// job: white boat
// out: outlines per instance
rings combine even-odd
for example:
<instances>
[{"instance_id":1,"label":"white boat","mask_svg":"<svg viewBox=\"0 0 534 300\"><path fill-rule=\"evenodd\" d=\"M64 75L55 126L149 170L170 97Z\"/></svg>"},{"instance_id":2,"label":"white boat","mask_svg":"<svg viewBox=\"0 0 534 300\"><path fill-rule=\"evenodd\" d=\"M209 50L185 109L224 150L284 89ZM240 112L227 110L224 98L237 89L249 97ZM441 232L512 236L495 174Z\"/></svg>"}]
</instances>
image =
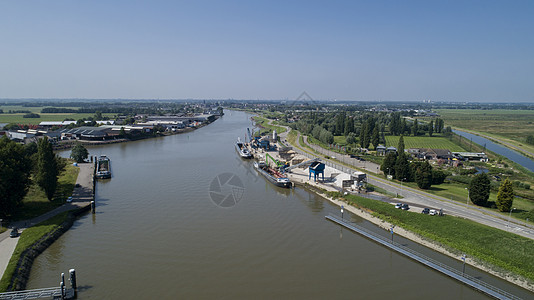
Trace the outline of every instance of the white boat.
<instances>
[{"instance_id":1,"label":"white boat","mask_svg":"<svg viewBox=\"0 0 534 300\"><path fill-rule=\"evenodd\" d=\"M248 159L252 158L252 155L245 145L245 144L241 142L239 136L235 145L236 150L242 158Z\"/></svg>"}]
</instances>

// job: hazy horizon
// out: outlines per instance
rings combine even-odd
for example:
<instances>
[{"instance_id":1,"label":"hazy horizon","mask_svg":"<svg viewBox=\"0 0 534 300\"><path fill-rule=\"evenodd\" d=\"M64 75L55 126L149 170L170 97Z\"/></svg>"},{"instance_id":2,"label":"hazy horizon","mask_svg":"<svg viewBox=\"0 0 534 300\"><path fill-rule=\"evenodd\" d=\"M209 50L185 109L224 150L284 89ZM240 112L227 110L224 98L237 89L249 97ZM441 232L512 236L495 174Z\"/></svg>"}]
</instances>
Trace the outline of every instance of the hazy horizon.
<instances>
[{"instance_id":1,"label":"hazy horizon","mask_svg":"<svg viewBox=\"0 0 534 300\"><path fill-rule=\"evenodd\" d=\"M296 100L304 90L314 99L348 101L416 101L490 103L534 103L534 34L534 2L528 1L430 1L328 1L271 1L259 2L237 1L119 1L80 2L60 1L33 2L9 1L0 3L0 40L0 98L27 99L105 99L264 100Z\"/></svg>"}]
</instances>

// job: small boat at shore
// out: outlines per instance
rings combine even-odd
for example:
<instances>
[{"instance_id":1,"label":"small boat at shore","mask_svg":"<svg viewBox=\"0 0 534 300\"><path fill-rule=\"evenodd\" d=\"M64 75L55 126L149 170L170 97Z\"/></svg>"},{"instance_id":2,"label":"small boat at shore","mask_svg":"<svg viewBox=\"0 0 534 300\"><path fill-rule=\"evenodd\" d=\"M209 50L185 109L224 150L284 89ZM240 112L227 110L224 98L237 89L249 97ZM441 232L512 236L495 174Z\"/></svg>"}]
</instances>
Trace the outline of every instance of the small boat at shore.
<instances>
[{"instance_id":1,"label":"small boat at shore","mask_svg":"<svg viewBox=\"0 0 534 300\"><path fill-rule=\"evenodd\" d=\"M252 154L250 152L247 148L245 144L241 142L240 138L238 138L237 143L236 141L235 147L237 151L242 158L248 159L252 158Z\"/></svg>"},{"instance_id":2,"label":"small boat at shore","mask_svg":"<svg viewBox=\"0 0 534 300\"><path fill-rule=\"evenodd\" d=\"M96 168L95 177L98 179L104 179L111 178L110 164L110 160L107 156L103 155L101 155L98 159L96 164Z\"/></svg>"},{"instance_id":3,"label":"small boat at shore","mask_svg":"<svg viewBox=\"0 0 534 300\"><path fill-rule=\"evenodd\" d=\"M277 186L281 187L288 188L291 186L291 181L284 175L278 171L274 169L269 167L265 162L254 162L254 166L257 171L265 177L272 183Z\"/></svg>"}]
</instances>

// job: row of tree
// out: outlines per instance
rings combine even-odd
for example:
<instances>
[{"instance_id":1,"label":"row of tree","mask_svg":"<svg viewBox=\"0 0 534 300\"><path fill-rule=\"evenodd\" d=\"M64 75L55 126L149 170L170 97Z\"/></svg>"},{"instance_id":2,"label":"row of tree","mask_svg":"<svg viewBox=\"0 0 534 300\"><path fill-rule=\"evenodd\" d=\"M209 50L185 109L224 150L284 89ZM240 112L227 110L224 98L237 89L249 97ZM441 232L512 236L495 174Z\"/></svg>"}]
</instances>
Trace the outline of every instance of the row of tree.
<instances>
[{"instance_id":1,"label":"row of tree","mask_svg":"<svg viewBox=\"0 0 534 300\"><path fill-rule=\"evenodd\" d=\"M52 146L46 137L39 140L38 144L33 143L23 146L3 136L0 141L0 217L8 217L21 205L24 198L33 179L44 191L48 199L51 201L57 188L58 175L65 168L65 162L53 153Z\"/></svg>"},{"instance_id":2,"label":"row of tree","mask_svg":"<svg viewBox=\"0 0 534 300\"><path fill-rule=\"evenodd\" d=\"M474 176L469 185L468 190L469 194L469 198L473 204L480 206L486 206L491 192L491 181L489 177L486 173L482 173ZM505 212L510 211L511 207L512 208L514 196L513 184L507 177L501 184L498 191L497 198L495 205L500 211Z\"/></svg>"}]
</instances>

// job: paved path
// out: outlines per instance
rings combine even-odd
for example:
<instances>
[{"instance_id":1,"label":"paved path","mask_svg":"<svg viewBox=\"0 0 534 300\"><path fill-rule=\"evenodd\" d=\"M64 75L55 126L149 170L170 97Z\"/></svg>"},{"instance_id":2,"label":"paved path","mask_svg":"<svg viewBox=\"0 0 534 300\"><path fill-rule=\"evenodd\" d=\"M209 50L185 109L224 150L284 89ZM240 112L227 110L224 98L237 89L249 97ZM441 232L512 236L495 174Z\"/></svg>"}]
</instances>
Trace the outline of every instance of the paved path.
<instances>
[{"instance_id":1,"label":"paved path","mask_svg":"<svg viewBox=\"0 0 534 300\"><path fill-rule=\"evenodd\" d=\"M534 229L530 226L525 224L521 224L516 220L507 218L497 213L477 207L471 204L464 204L442 197L427 193L418 189L411 188L401 184L387 180L380 176L376 176L369 173L379 173L379 165L368 162L362 166L363 162L357 160L331 151L327 149L316 149L318 153L313 153L313 151L303 147L294 147L295 151L303 155L312 155L320 157L325 161L335 164L341 164L338 162L366 171L369 183L397 194L403 196L402 202L406 202L417 207L427 207L435 209L442 209L447 214L461 217L502 230L509 231L527 238L534 239ZM286 140L290 128L286 127L288 131L280 134L281 139ZM324 156L336 157L337 162L325 159ZM300 134L298 131L297 140L298 146L300 146ZM348 168L341 165L337 167L341 170ZM306 144L312 148L320 147L316 145ZM307 143L307 139L303 138L304 142Z\"/></svg>"},{"instance_id":2,"label":"paved path","mask_svg":"<svg viewBox=\"0 0 534 300\"><path fill-rule=\"evenodd\" d=\"M78 164L80 169L76 182L80 186L74 188L73 195L73 203L67 203L49 212L29 220L24 220L11 223L9 227L11 228L15 227L19 228L19 232L23 232L27 228L46 220L54 216L63 212L83 207L89 204L93 199L93 169L94 165L91 163ZM15 249L19 238L10 238L9 235L11 231L10 229L0 235L0 278L2 277L4 272Z\"/></svg>"}]
</instances>

